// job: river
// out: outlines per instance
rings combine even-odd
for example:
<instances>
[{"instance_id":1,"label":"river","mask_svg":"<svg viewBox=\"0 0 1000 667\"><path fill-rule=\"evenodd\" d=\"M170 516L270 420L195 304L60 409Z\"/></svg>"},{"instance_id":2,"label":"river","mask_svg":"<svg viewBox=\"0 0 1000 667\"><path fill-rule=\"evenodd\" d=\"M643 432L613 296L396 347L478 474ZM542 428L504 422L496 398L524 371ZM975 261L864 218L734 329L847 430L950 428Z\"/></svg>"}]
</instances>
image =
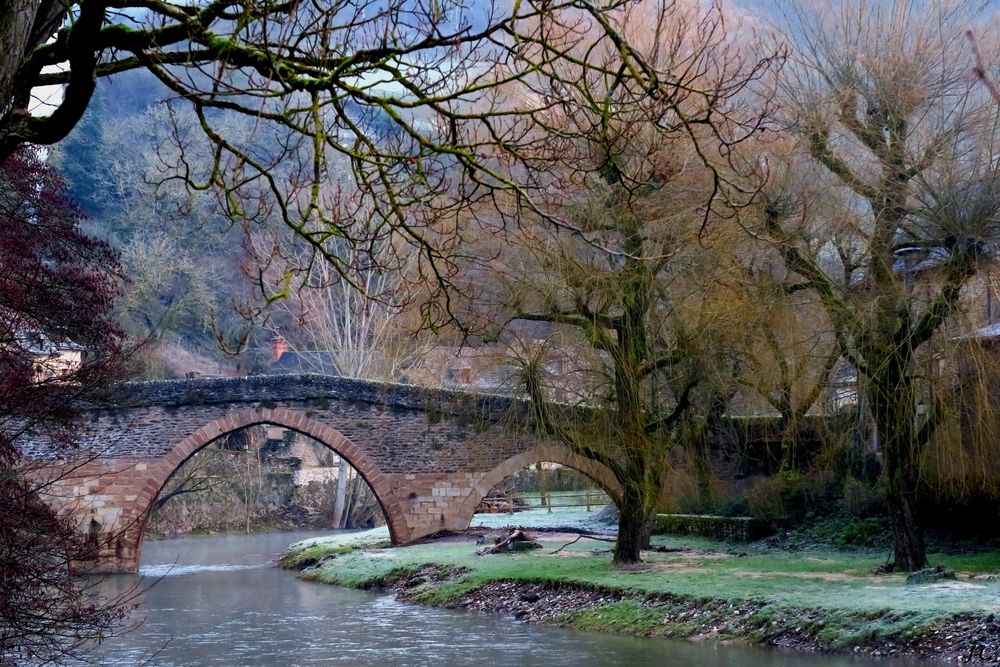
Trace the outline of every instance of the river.
<instances>
[{"instance_id":1,"label":"river","mask_svg":"<svg viewBox=\"0 0 1000 667\"><path fill-rule=\"evenodd\" d=\"M105 641L92 656L98 665L208 666L213 665L264 667L325 664L434 666L465 665L483 666L533 664L557 667L672 665L691 667L835 667L876 665L898 667L902 662L791 654L706 643L653 640L589 633L530 625L508 618L421 607L397 602L391 596L299 581L292 573L273 568L272 561L287 545L315 533L280 533L150 541L144 545L139 583L144 588L135 617L143 623L131 633ZM116 576L103 583L113 590L125 590L136 583L136 577Z\"/></svg>"}]
</instances>

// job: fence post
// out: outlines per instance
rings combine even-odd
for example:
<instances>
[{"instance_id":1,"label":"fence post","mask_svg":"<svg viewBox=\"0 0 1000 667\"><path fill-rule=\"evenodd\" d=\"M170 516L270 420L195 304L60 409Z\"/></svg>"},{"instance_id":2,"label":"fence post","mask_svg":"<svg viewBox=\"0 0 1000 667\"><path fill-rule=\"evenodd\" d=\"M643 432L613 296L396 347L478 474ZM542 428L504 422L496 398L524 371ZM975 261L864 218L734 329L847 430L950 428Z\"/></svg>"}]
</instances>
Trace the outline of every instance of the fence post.
<instances>
[{"instance_id":1,"label":"fence post","mask_svg":"<svg viewBox=\"0 0 1000 667\"><path fill-rule=\"evenodd\" d=\"M589 512L591 511L591 497L590 490L588 489L585 494L586 506L586 511Z\"/></svg>"}]
</instances>

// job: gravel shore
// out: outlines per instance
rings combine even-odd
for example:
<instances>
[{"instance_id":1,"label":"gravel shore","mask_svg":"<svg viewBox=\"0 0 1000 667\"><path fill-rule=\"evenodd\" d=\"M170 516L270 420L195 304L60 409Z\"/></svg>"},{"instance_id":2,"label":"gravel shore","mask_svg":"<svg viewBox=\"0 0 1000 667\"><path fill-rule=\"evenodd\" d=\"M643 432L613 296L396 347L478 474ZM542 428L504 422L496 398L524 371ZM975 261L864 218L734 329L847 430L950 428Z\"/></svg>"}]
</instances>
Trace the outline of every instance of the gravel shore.
<instances>
[{"instance_id":1,"label":"gravel shore","mask_svg":"<svg viewBox=\"0 0 1000 667\"><path fill-rule=\"evenodd\" d=\"M1000 664L1000 621L992 615L982 616L962 615L935 626L928 632L912 638L893 638L846 647L834 647L818 638L816 629L822 627L823 611L803 612L790 618L795 624L759 614L766 605L758 601L730 602L716 600L693 600L667 595L640 596L617 590L587 588L571 584L533 583L502 581L488 584L462 596L447 606L477 613L505 615L523 622L571 626L575 614L630 600L652 611L662 609L661 625L652 631L635 632L639 635L694 640L737 641L796 651L853 653L877 657L913 658L960 664ZM419 589L448 580L453 574L430 565L421 571L386 583L385 587L403 601L420 602ZM814 621L805 628L801 622L804 618Z\"/></svg>"}]
</instances>

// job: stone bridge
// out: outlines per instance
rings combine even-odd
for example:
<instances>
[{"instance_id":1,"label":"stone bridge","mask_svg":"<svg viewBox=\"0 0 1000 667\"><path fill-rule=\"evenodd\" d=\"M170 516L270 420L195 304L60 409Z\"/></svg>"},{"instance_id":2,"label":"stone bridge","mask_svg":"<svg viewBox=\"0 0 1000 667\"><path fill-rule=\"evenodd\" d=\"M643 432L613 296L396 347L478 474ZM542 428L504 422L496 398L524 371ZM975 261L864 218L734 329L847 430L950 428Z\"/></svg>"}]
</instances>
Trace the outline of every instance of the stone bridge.
<instances>
[{"instance_id":1,"label":"stone bridge","mask_svg":"<svg viewBox=\"0 0 1000 667\"><path fill-rule=\"evenodd\" d=\"M505 397L469 394L316 375L264 376L129 383L116 387L106 399L87 408L80 450L73 460L52 460L52 450L40 436L24 440L27 455L47 462L40 473L52 480L46 491L52 503L73 513L81 528L98 547L99 555L89 569L106 572L136 572L148 512L170 476L193 454L233 432L254 425L278 425L311 437L349 461L369 484L383 509L393 543L404 544L440 530L467 529L477 504L496 484L528 465L546 460L583 471L616 500L621 492L608 468L575 455L563 445L540 441L524 428L524 403Z\"/></svg>"}]
</instances>

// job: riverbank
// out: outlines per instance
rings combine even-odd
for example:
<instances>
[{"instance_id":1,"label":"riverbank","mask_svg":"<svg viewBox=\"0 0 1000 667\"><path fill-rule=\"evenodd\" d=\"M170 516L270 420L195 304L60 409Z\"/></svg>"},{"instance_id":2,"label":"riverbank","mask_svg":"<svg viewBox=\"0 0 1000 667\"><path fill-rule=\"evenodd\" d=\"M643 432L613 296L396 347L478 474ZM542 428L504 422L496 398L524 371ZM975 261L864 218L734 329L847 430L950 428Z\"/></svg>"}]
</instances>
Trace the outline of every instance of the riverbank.
<instances>
[{"instance_id":1,"label":"riverbank","mask_svg":"<svg viewBox=\"0 0 1000 667\"><path fill-rule=\"evenodd\" d=\"M420 604L513 616L525 621L644 636L747 643L788 649L923 658L965 663L1000 663L1000 585L1000 554L931 555L931 562L955 571L957 579L909 586L903 574L875 574L886 553L819 550L786 551L766 544L736 545L704 539L658 536L641 565L622 569L611 566L610 543L584 538L570 544L577 534L531 531L543 548L511 554L476 556L477 542L491 542L498 530L480 529L425 541L408 547L389 548L385 529L306 541L292 546L282 559L282 567L301 570L302 579L349 587L391 589L402 599Z\"/></svg>"}]
</instances>

